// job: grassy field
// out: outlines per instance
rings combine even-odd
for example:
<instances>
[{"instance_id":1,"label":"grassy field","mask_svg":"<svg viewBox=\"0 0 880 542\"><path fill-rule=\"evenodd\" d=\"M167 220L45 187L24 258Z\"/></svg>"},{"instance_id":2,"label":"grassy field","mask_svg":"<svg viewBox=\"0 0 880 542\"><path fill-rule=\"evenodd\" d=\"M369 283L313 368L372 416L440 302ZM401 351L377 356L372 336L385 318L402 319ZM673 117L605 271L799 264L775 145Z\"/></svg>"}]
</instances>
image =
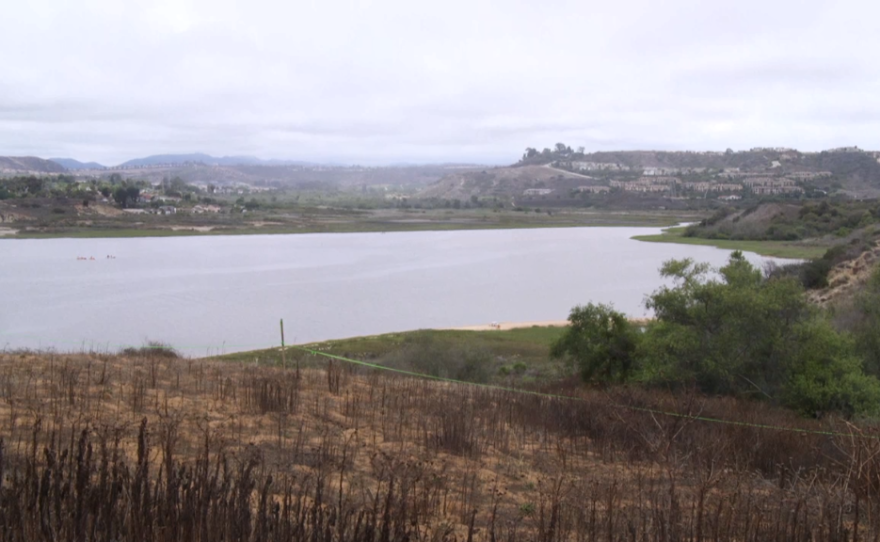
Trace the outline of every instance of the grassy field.
<instances>
[{"instance_id":1,"label":"grassy field","mask_svg":"<svg viewBox=\"0 0 880 542\"><path fill-rule=\"evenodd\" d=\"M713 246L718 248L751 252L766 256L782 258L801 259L812 259L821 257L831 245L823 244L812 244L805 242L768 241L746 241L707 239L683 236L684 227L667 228L660 234L652 235L634 236L633 239L648 242L672 243L707 246Z\"/></svg>"},{"instance_id":2,"label":"grassy field","mask_svg":"<svg viewBox=\"0 0 880 542\"><path fill-rule=\"evenodd\" d=\"M303 348L341 356L385 366L442 377L489 383L516 385L544 382L564 376L568 371L561 362L549 358L550 345L562 335L564 328L536 326L509 330L474 331L456 330L423 330L329 341L305 345ZM282 358L280 348L235 353L217 357L218 360L246 363L257 363L282 366ZM308 367L324 364L324 359L307 353L295 347L285 350L286 365L292 366L298 362Z\"/></svg>"}]
</instances>

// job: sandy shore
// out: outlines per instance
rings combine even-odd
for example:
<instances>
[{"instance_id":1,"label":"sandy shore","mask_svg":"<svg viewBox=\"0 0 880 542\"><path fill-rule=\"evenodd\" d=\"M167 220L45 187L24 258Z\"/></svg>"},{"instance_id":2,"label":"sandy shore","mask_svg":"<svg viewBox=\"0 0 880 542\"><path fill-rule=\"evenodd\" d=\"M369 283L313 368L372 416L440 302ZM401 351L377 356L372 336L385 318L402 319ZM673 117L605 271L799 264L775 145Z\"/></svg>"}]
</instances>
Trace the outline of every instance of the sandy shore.
<instances>
[{"instance_id":1,"label":"sandy shore","mask_svg":"<svg viewBox=\"0 0 880 542\"><path fill-rule=\"evenodd\" d=\"M0 237L5 236L10 236L15 235L18 231L18 230L2 227L4 228L0 228Z\"/></svg>"},{"instance_id":2,"label":"sandy shore","mask_svg":"<svg viewBox=\"0 0 880 542\"><path fill-rule=\"evenodd\" d=\"M543 327L564 327L570 323L566 320L551 320L549 321L537 321L515 322L501 322L451 328L449 329L460 330L483 331L490 330L507 330L519 328L524 328L536 326Z\"/></svg>"},{"instance_id":3,"label":"sandy shore","mask_svg":"<svg viewBox=\"0 0 880 542\"><path fill-rule=\"evenodd\" d=\"M174 231L192 231L205 232L209 232L213 230L213 226L171 226L170 229Z\"/></svg>"},{"instance_id":4,"label":"sandy shore","mask_svg":"<svg viewBox=\"0 0 880 542\"><path fill-rule=\"evenodd\" d=\"M490 323L478 325L456 327L448 329L459 330L482 331L495 330L507 330L532 327L536 326L541 327L565 327L569 325L569 320L551 320L547 321L504 322ZM646 318L629 318L630 322L637 325L645 325L652 319Z\"/></svg>"}]
</instances>

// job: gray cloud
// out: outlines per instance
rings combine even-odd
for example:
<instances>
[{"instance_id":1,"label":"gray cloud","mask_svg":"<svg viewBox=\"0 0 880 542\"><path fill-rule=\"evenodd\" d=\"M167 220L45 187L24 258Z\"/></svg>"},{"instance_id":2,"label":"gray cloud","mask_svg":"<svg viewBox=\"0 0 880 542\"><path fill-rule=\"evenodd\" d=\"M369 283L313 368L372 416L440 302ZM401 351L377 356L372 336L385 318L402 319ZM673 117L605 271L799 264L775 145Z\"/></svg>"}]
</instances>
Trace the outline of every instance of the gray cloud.
<instances>
[{"instance_id":1,"label":"gray cloud","mask_svg":"<svg viewBox=\"0 0 880 542\"><path fill-rule=\"evenodd\" d=\"M164 152L247 153L267 157L376 163L403 161L467 160L505 163L516 159L526 146L547 146L559 141L596 150L620 148L700 149L779 144L812 150L847 144L880 148L880 116L876 98L880 85L878 7L873 2L841 1L704 3L696 0L626 0L610 3L455 0L430 3L395 0L298 0L294 2L219 0L34 0L6 5L3 18L11 22L0 35L0 153L66 156L114 164L135 156Z\"/></svg>"}]
</instances>

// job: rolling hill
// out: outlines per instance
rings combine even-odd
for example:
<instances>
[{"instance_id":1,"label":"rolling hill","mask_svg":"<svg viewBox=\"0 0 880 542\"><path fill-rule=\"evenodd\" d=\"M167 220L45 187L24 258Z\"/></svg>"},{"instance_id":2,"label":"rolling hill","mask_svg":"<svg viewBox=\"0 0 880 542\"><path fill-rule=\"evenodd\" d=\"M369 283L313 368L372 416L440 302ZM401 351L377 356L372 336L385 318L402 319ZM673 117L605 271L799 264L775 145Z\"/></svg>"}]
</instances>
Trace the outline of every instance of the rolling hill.
<instances>
[{"instance_id":1,"label":"rolling hill","mask_svg":"<svg viewBox=\"0 0 880 542\"><path fill-rule=\"evenodd\" d=\"M107 166L95 162L83 162L70 158L49 158L50 161L57 163L69 170L103 169Z\"/></svg>"},{"instance_id":2,"label":"rolling hill","mask_svg":"<svg viewBox=\"0 0 880 542\"><path fill-rule=\"evenodd\" d=\"M546 166L525 166L521 167L502 167L477 170L456 171L447 175L419 192L418 198L467 199L473 196L482 197L513 197L521 195L526 189L547 189L559 192L566 192L579 187L600 184L600 181L587 175L583 175L560 170Z\"/></svg>"},{"instance_id":3,"label":"rolling hill","mask_svg":"<svg viewBox=\"0 0 880 542\"><path fill-rule=\"evenodd\" d=\"M163 165L200 164L215 166L258 165L311 165L309 162L278 160L265 160L249 156L233 156L215 157L202 153L192 153L188 154L169 154L155 155L129 160L117 166L122 168L135 167L143 167Z\"/></svg>"},{"instance_id":4,"label":"rolling hill","mask_svg":"<svg viewBox=\"0 0 880 542\"><path fill-rule=\"evenodd\" d=\"M40 174L51 173L63 173L66 171L64 166L55 162L35 157L4 157L0 156L0 174L19 174L36 173Z\"/></svg>"}]
</instances>

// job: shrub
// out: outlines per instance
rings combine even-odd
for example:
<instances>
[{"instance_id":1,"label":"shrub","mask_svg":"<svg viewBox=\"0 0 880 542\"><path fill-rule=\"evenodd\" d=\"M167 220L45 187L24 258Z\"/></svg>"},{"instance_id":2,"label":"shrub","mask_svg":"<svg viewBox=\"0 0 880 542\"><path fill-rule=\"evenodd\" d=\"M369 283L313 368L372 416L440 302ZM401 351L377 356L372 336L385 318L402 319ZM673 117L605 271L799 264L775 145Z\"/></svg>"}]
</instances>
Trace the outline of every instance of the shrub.
<instances>
[{"instance_id":1,"label":"shrub","mask_svg":"<svg viewBox=\"0 0 880 542\"><path fill-rule=\"evenodd\" d=\"M492 373L498 371L492 367L492 357L489 352L481 349L452 345L437 339L429 333L420 333L408 338L399 349L379 360L381 364L395 368L438 377L471 382L484 383L488 381Z\"/></svg>"},{"instance_id":2,"label":"shrub","mask_svg":"<svg viewBox=\"0 0 880 542\"><path fill-rule=\"evenodd\" d=\"M156 341L149 341L140 347L128 347L120 351L120 354L133 357L148 357L157 358L176 359L181 357L180 353L169 344Z\"/></svg>"},{"instance_id":3,"label":"shrub","mask_svg":"<svg viewBox=\"0 0 880 542\"><path fill-rule=\"evenodd\" d=\"M656 319L639 343L640 379L648 383L676 386L691 384L706 393L746 395L775 400L806 414L840 411L850 416L875 412L880 401L880 382L863 373L861 361L855 354L851 340L835 331L828 321L807 304L801 287L793 277L766 278L739 253L734 252L726 266L714 271L720 279L712 277L710 266L687 260L672 260L664 264L661 274L675 280L675 286L661 288L648 297L647 306L655 311Z\"/></svg>"},{"instance_id":4,"label":"shrub","mask_svg":"<svg viewBox=\"0 0 880 542\"><path fill-rule=\"evenodd\" d=\"M585 306L578 306L572 309L569 318L570 326L563 335L551 348L551 355L556 358L567 358L572 361L585 381L618 382L626 381L633 373L636 367L635 355L638 335L634 327L623 314L616 311L609 305L591 303Z\"/></svg>"}]
</instances>

